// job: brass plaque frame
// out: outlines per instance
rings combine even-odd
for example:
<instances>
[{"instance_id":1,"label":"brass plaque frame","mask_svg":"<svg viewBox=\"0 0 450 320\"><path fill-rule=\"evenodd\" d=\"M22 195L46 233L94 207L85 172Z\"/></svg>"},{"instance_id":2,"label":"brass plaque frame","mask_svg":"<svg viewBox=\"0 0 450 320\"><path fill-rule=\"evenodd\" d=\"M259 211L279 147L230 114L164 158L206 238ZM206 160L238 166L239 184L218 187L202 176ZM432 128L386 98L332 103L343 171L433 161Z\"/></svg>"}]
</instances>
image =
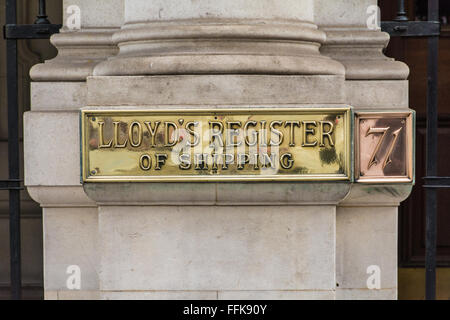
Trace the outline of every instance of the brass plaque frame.
<instances>
[{"instance_id":1,"label":"brass plaque frame","mask_svg":"<svg viewBox=\"0 0 450 320\"><path fill-rule=\"evenodd\" d=\"M80 113L81 145L81 179L82 183L129 182L229 182L238 181L242 182L253 181L352 181L353 175L353 142L353 113L351 107L324 108L320 107L311 108L297 107L269 108L265 107L263 108L237 108L233 109L227 108L193 109L189 108L181 109L131 109L83 109ZM184 115L209 116L213 117L217 114L225 114L230 115L243 114L276 116L281 114L290 115L300 115L304 114L325 115L335 113L339 113L344 120L344 148L343 159L344 163L343 174L332 173L320 174L264 175L219 175L215 176L211 175L178 175L156 176L98 176L91 174L91 168L89 168L89 154L88 150L89 144L86 123L90 117L101 116L109 116L113 117L134 115L138 116L147 115L155 116L160 115L172 116L178 118Z\"/></svg>"},{"instance_id":2,"label":"brass plaque frame","mask_svg":"<svg viewBox=\"0 0 450 320\"><path fill-rule=\"evenodd\" d=\"M355 177L355 182L360 183L390 184L401 183L414 183L414 178L415 164L414 157L415 149L414 145L415 137L415 113L412 109L404 112L389 111L385 112L355 112L354 134L355 140L355 169L354 173ZM404 117L405 139L404 143L405 147L405 152L403 160L405 167L405 175L379 175L363 176L361 170L361 133L360 131L361 121L370 120L381 120L399 119ZM374 149L374 153L378 152Z\"/></svg>"}]
</instances>

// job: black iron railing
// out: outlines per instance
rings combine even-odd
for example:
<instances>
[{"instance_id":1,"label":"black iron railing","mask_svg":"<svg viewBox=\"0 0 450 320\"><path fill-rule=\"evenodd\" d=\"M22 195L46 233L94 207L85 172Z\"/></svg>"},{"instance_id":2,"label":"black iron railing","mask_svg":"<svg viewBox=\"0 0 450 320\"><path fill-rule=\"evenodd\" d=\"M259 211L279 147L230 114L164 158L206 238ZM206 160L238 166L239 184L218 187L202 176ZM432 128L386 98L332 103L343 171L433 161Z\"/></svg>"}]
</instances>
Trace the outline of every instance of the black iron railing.
<instances>
[{"instance_id":1,"label":"black iron railing","mask_svg":"<svg viewBox=\"0 0 450 320\"><path fill-rule=\"evenodd\" d=\"M438 143L438 57L440 27L439 16L439 0L428 0L428 21L409 21L406 13L404 0L399 0L398 14L395 20L391 21L382 22L382 30L387 32L392 36L401 36L428 37L428 44L427 111L426 157L426 177L424 177L424 186L426 190L426 299L431 300L436 299L436 263L437 231L437 188L450 188L450 177L437 177Z\"/></svg>"},{"instance_id":2,"label":"black iron railing","mask_svg":"<svg viewBox=\"0 0 450 320\"><path fill-rule=\"evenodd\" d=\"M42 39L49 38L52 34L57 33L62 25L51 24L47 18L46 11L45 0L39 0L39 14L34 24L24 25L17 25L17 5L16 0L6 0L6 24L4 27L4 38L6 39L7 55L7 92L8 114L8 155L9 179L0 181L0 190L9 190L10 245L11 291L11 295L12 299L21 299L21 243L20 238L21 234L20 227L20 192L23 188L23 182L20 178L20 159L19 126L18 86L17 39Z\"/></svg>"}]
</instances>

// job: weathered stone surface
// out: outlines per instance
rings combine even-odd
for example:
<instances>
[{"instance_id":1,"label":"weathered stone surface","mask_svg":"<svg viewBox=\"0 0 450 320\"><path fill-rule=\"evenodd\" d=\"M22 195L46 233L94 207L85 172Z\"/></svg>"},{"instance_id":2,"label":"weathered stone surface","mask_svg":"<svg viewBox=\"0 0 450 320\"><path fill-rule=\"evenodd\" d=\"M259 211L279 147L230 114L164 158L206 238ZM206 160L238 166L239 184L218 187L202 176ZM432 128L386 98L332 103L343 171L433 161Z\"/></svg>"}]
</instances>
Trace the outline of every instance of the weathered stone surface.
<instances>
[{"instance_id":1,"label":"weathered stone surface","mask_svg":"<svg viewBox=\"0 0 450 320\"><path fill-rule=\"evenodd\" d=\"M412 184L377 184L373 185L367 184L354 184L345 199L339 204L342 207L358 207L362 208L371 206L378 207L383 206L392 207L396 207L400 205L400 202L404 201L409 195L412 189Z\"/></svg>"},{"instance_id":2,"label":"weathered stone surface","mask_svg":"<svg viewBox=\"0 0 450 320\"><path fill-rule=\"evenodd\" d=\"M99 287L99 252L97 244L98 240L98 214L96 208L44 208L43 218L44 224L44 259L45 263L44 274L44 285L46 291L58 291L59 298L63 299L62 294L68 295L77 295L76 290L68 290L66 282L70 275L66 273L69 266L75 265L79 267L81 272L81 291L96 291ZM78 297L83 295L79 292Z\"/></svg>"},{"instance_id":3,"label":"weathered stone surface","mask_svg":"<svg viewBox=\"0 0 450 320\"><path fill-rule=\"evenodd\" d=\"M148 105L165 107L169 105L181 105L185 107L203 105L220 105L229 107L237 104L257 106L263 104L267 105L274 104L333 104L345 104L344 78L339 76L284 76L230 75L179 75L181 76L125 77L88 77L88 106L123 106Z\"/></svg>"},{"instance_id":4,"label":"weathered stone surface","mask_svg":"<svg viewBox=\"0 0 450 320\"><path fill-rule=\"evenodd\" d=\"M118 49L112 40L114 29L108 30L87 29L78 31L63 32L53 35L51 39L52 44L58 49L59 53L55 58L33 66L30 70L30 77L35 81L77 81L84 82L88 76L92 75L95 66L103 60L116 54Z\"/></svg>"},{"instance_id":5,"label":"weathered stone surface","mask_svg":"<svg viewBox=\"0 0 450 320\"><path fill-rule=\"evenodd\" d=\"M80 185L80 159L79 136L79 116L78 112L63 113L59 112L26 112L24 116L25 129L24 136L25 168L25 184L28 186L57 186Z\"/></svg>"},{"instance_id":6,"label":"weathered stone surface","mask_svg":"<svg viewBox=\"0 0 450 320\"><path fill-rule=\"evenodd\" d=\"M85 82L33 82L31 85L31 101L32 111L77 111L86 105L87 97L87 87Z\"/></svg>"},{"instance_id":7,"label":"weathered stone surface","mask_svg":"<svg viewBox=\"0 0 450 320\"><path fill-rule=\"evenodd\" d=\"M43 207L77 207L75 208L84 207L96 207L96 203L86 195L81 184L80 185L56 186L32 186L26 187L29 193L33 200L37 202Z\"/></svg>"},{"instance_id":8,"label":"weathered stone surface","mask_svg":"<svg viewBox=\"0 0 450 320\"><path fill-rule=\"evenodd\" d=\"M383 32L367 30L367 27L356 28L340 27L328 27L323 29L327 35L327 40L320 50L322 54L340 62L344 65L346 78L348 80L404 80L408 78L409 74L409 69L406 64L384 55L384 50L387 46L389 42L389 35Z\"/></svg>"},{"instance_id":9,"label":"weathered stone surface","mask_svg":"<svg viewBox=\"0 0 450 320\"><path fill-rule=\"evenodd\" d=\"M336 289L336 300L397 300L397 288L392 289L371 290L367 289Z\"/></svg>"},{"instance_id":10,"label":"weathered stone surface","mask_svg":"<svg viewBox=\"0 0 450 320\"><path fill-rule=\"evenodd\" d=\"M343 182L335 183L307 183L285 182L254 182L212 183L208 182L194 183L172 182L168 183L124 183L104 184L88 183L83 186L85 192L89 198L100 203L111 205L148 205L152 206L159 205L217 205L224 206L235 205L239 206L246 205L314 205L318 203L322 205L335 205L341 202L349 192L351 184Z\"/></svg>"},{"instance_id":11,"label":"weathered stone surface","mask_svg":"<svg viewBox=\"0 0 450 320\"><path fill-rule=\"evenodd\" d=\"M372 0L315 0L314 7L314 22L321 27L326 26L365 26L368 18L367 8L372 5L377 5L377 0Z\"/></svg>"},{"instance_id":12,"label":"weathered stone surface","mask_svg":"<svg viewBox=\"0 0 450 320\"><path fill-rule=\"evenodd\" d=\"M346 79L351 80L406 80L409 74L409 69L407 65L384 55L384 50L389 42L389 35L381 31L378 24L380 19L376 0L337 0L333 1L319 0L315 2L315 22L326 34L326 40L320 50L322 54L340 62L345 66Z\"/></svg>"},{"instance_id":13,"label":"weathered stone surface","mask_svg":"<svg viewBox=\"0 0 450 320\"><path fill-rule=\"evenodd\" d=\"M405 109L409 107L409 94L408 81L394 81L382 80L378 81L374 80L370 81L364 81L354 80L345 82L347 99L348 103L357 109L369 109L373 111L377 110L398 109Z\"/></svg>"},{"instance_id":14,"label":"weathered stone surface","mask_svg":"<svg viewBox=\"0 0 450 320\"><path fill-rule=\"evenodd\" d=\"M86 29L91 28L103 28L120 27L124 21L124 0L72 0L68 1L64 1L63 16L64 26L67 27L66 23L70 15L74 14L74 11L68 11L69 7L74 5L80 7L81 27Z\"/></svg>"},{"instance_id":15,"label":"weathered stone surface","mask_svg":"<svg viewBox=\"0 0 450 320\"><path fill-rule=\"evenodd\" d=\"M153 75L170 74L270 74L323 75L344 75L344 67L338 62L319 53L319 45L325 41L325 35L314 23L314 4L312 0L287 0L281 5L275 0L231 0L222 2L212 1L193 2L188 0L178 1L176 5L169 1L156 1L125 1L125 23L122 29L117 31L113 37L120 49L117 55L98 64L93 75L100 76ZM252 42L251 48L247 42Z\"/></svg>"},{"instance_id":16,"label":"weathered stone surface","mask_svg":"<svg viewBox=\"0 0 450 320\"><path fill-rule=\"evenodd\" d=\"M319 203L322 205L336 205L347 195L350 189L350 183L341 182L337 183L295 183L283 182L281 183L247 183L217 184L216 199L217 204L227 205L231 204L242 205L256 204L261 205L275 205L273 204L288 205L294 204L301 205L315 205Z\"/></svg>"},{"instance_id":17,"label":"weathered stone surface","mask_svg":"<svg viewBox=\"0 0 450 320\"><path fill-rule=\"evenodd\" d=\"M221 1L209 0L203 1L177 0L175 5L173 1L158 0L146 1L135 1L126 1L125 22L129 23L147 21L200 19L245 19L249 20L256 19L280 19L304 21L313 21L314 9L313 0L284 0L283 6L276 0L235 0Z\"/></svg>"},{"instance_id":18,"label":"weathered stone surface","mask_svg":"<svg viewBox=\"0 0 450 320\"><path fill-rule=\"evenodd\" d=\"M380 281L381 289L397 290L397 206L387 207L363 206L365 207L338 207L336 218L336 280L339 285L338 289L357 289L366 290L364 297L369 297L372 292L375 298L377 290L368 290L367 285L367 280L371 274L366 273L369 266L378 266L380 269Z\"/></svg>"},{"instance_id":19,"label":"weathered stone surface","mask_svg":"<svg viewBox=\"0 0 450 320\"><path fill-rule=\"evenodd\" d=\"M99 227L101 260L100 289L109 291L126 290L160 291L165 290L249 290L333 290L335 286L335 223L335 210L333 206L279 207L180 207L176 206L134 207L107 206L99 208Z\"/></svg>"}]
</instances>

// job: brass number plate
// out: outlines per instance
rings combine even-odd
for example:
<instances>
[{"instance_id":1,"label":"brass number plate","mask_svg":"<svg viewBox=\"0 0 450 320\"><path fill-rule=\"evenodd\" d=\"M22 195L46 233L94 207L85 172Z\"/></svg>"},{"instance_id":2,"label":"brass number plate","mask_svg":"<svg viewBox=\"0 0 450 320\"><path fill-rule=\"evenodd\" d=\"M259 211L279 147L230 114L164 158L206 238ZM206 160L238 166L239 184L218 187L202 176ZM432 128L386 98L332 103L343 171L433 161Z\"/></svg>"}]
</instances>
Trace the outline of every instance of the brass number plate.
<instances>
[{"instance_id":1,"label":"brass number plate","mask_svg":"<svg viewBox=\"0 0 450 320\"><path fill-rule=\"evenodd\" d=\"M163 110L83 110L81 114L82 138L82 174L84 182L143 181L266 181L283 180L306 181L351 180L351 108L259 108L259 109Z\"/></svg>"},{"instance_id":2,"label":"brass number plate","mask_svg":"<svg viewBox=\"0 0 450 320\"><path fill-rule=\"evenodd\" d=\"M355 177L358 182L374 183L397 182L401 183L413 181L413 114L410 112L392 112L390 113L356 113L355 123L356 153L356 166Z\"/></svg>"}]
</instances>

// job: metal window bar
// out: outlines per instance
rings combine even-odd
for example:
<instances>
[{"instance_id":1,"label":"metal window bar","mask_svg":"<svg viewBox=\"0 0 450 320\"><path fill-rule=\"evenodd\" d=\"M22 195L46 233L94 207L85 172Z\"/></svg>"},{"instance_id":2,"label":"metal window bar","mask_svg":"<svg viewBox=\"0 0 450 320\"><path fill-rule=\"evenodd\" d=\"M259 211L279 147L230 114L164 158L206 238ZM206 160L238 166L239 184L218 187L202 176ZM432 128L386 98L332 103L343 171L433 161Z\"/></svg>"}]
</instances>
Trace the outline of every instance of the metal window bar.
<instances>
[{"instance_id":1,"label":"metal window bar","mask_svg":"<svg viewBox=\"0 0 450 320\"><path fill-rule=\"evenodd\" d=\"M408 21L407 13L405 7L405 0L398 0L398 8L397 17L394 19L397 21Z\"/></svg>"},{"instance_id":2,"label":"metal window bar","mask_svg":"<svg viewBox=\"0 0 450 320\"><path fill-rule=\"evenodd\" d=\"M424 185L426 192L426 261L425 265L426 273L426 292L425 296L427 300L436 300L436 256L437 234L437 188L450 188L450 177L437 177L438 142L438 58L440 27L439 16L439 0L428 0L428 21L413 22L408 20L405 9L405 0L399 0L399 7L397 17L394 21L390 21L382 22L382 30L389 33L392 36L399 36L406 37L410 36L419 37L428 37L427 88L427 123L426 146L426 177L424 177Z\"/></svg>"},{"instance_id":3,"label":"metal window bar","mask_svg":"<svg viewBox=\"0 0 450 320\"><path fill-rule=\"evenodd\" d=\"M426 156L426 175L429 177L437 175L438 142L437 144L438 134L438 112L437 108L438 90L438 59L439 37L435 35L428 37L428 63L427 67L428 71L427 102L427 134L426 141L427 145ZM429 188L429 184L426 193L426 300L436 300L436 266L437 222L437 192L436 188ZM428 21L439 21L439 0L428 0Z\"/></svg>"},{"instance_id":4,"label":"metal window bar","mask_svg":"<svg viewBox=\"0 0 450 320\"><path fill-rule=\"evenodd\" d=\"M21 299L22 294L21 268L20 215L20 190L23 189L20 177L20 159L19 126L18 86L17 39L40 39L49 38L53 34L59 32L61 25L51 24L47 18L46 11L45 0L39 0L39 12L35 24L27 25L17 25L17 5L16 0L6 0L6 24L4 27L4 38L6 39L7 61L7 92L8 114L8 156L9 180L0 180L0 190L9 190L10 247L11 298L15 300Z\"/></svg>"},{"instance_id":5,"label":"metal window bar","mask_svg":"<svg viewBox=\"0 0 450 320\"><path fill-rule=\"evenodd\" d=\"M20 180L19 145L19 123L18 100L18 87L17 44L17 40L11 39L7 39L7 90L8 112L8 154L9 180ZM13 299L21 299L21 263L20 220L20 190L14 189L9 189L10 229L10 266L11 288L11 294ZM17 14L16 5L16 0L7 0L6 5L6 24L16 24L16 18Z\"/></svg>"}]
</instances>

